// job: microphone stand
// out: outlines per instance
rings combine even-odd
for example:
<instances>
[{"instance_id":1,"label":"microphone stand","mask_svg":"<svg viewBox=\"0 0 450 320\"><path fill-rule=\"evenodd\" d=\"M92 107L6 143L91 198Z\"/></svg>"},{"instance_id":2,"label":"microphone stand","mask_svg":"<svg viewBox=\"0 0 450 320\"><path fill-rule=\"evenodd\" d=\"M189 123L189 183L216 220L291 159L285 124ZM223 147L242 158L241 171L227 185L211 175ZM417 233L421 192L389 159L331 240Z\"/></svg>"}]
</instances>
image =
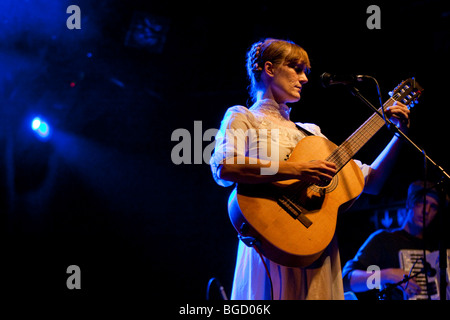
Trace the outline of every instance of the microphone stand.
<instances>
[{"instance_id":1,"label":"microphone stand","mask_svg":"<svg viewBox=\"0 0 450 320\"><path fill-rule=\"evenodd\" d=\"M391 284L387 284L385 288L377 293L377 296L379 300L385 300L390 299L390 295L391 291L397 287L399 287L403 284L416 277L422 272L420 271L410 276L406 276L405 274L404 278L400 281L396 283Z\"/></svg>"},{"instance_id":2,"label":"microphone stand","mask_svg":"<svg viewBox=\"0 0 450 320\"><path fill-rule=\"evenodd\" d=\"M358 98L371 109L384 119L389 129L393 131L396 136L401 138L408 143L415 149L422 154L426 162L427 160L437 169L441 172L442 176L441 180L438 184L443 189L444 180L450 183L450 175L445 170L429 157L427 153L416 144L403 132L388 119L381 114L376 107L371 104L360 92L356 87L348 85L347 87L354 96ZM446 293L447 281L446 277L447 259L447 252L445 247L444 234L443 212L439 215L441 216L439 238L439 278L440 282L439 291L440 300L446 300ZM407 281L403 280L400 284Z\"/></svg>"},{"instance_id":3,"label":"microphone stand","mask_svg":"<svg viewBox=\"0 0 450 320\"><path fill-rule=\"evenodd\" d=\"M446 229L445 231L446 222L444 214L446 208L445 204L445 200L442 200L440 206L439 221L439 283L439 287L440 299L444 301L443 297L446 297L447 287L447 250L444 236ZM443 176L440 181L436 185L442 199L446 199L446 194L444 185L445 181Z\"/></svg>"}]
</instances>

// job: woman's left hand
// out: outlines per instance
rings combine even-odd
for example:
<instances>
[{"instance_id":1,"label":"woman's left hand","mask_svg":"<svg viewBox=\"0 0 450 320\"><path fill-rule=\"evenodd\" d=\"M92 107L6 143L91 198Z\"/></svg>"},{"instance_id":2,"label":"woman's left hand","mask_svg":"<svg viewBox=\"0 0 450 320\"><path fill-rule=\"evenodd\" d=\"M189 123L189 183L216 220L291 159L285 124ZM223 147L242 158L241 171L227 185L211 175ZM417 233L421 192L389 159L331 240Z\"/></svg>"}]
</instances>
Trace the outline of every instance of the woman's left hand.
<instances>
[{"instance_id":1,"label":"woman's left hand","mask_svg":"<svg viewBox=\"0 0 450 320\"><path fill-rule=\"evenodd\" d=\"M394 104L386 109L386 114L390 119L400 130L405 131L409 128L410 123L410 119L409 118L410 112L407 106L404 104L400 102L396 101Z\"/></svg>"}]
</instances>

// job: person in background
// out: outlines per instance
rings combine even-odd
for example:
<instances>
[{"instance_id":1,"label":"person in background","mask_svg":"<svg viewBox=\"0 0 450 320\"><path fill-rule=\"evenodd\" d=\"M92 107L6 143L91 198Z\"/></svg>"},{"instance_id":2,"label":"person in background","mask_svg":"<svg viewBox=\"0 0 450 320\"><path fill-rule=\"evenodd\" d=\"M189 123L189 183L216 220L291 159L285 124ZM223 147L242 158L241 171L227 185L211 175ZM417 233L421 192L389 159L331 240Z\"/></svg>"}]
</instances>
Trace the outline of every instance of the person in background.
<instances>
[{"instance_id":1,"label":"person in background","mask_svg":"<svg viewBox=\"0 0 450 320\"><path fill-rule=\"evenodd\" d=\"M423 241L424 231L430 225L437 215L440 205L440 197L437 189L428 181L427 184L430 188L424 189L424 181L415 181L409 185L406 206L406 212L403 224L400 228L391 231L385 230L379 230L371 234L359 250L354 258L346 263L343 269L343 278L345 291L360 292L365 292L370 290L367 285L367 280L372 273L367 273L367 268L371 265L377 265L380 269L380 286L385 288L387 284L399 283L408 272L400 268L399 255L399 251L403 249L424 249ZM419 294L421 288L413 278L408 283L402 284L401 288L392 290L391 300L404 300L404 291L407 297ZM377 289L372 289L371 293L365 296L365 298L373 299L377 298ZM425 229L423 222L423 214L424 196L425 198ZM427 250L436 250L436 248L428 247Z\"/></svg>"}]
</instances>

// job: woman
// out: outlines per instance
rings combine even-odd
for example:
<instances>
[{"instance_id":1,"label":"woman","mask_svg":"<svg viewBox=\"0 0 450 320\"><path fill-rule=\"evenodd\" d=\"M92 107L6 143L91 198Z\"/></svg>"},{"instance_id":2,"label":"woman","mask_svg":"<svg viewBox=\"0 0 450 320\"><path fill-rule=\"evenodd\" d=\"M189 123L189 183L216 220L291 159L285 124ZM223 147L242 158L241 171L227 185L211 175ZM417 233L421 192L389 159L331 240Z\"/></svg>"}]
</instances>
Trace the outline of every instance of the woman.
<instances>
[{"instance_id":1,"label":"woman","mask_svg":"<svg viewBox=\"0 0 450 320\"><path fill-rule=\"evenodd\" d=\"M307 162L285 162L298 142L309 133L323 137L320 128L313 124L297 123L300 129L289 118L290 109L286 104L300 101L302 88L308 81L307 74L310 68L310 61L305 50L293 42L269 38L253 44L247 54L247 72L251 83L250 94L255 102L252 107L234 106L227 110L216 138L215 152L211 159L211 168L216 182L222 186L229 186L235 183L261 183L292 179L304 180L310 183L320 183L324 180L331 180L336 173L336 167L334 163L323 160L318 160ZM273 286L273 297L271 293L269 280L262 260L254 248L248 247L240 240L231 299L343 299L343 288L338 248L334 239L318 260L307 268L292 268L279 265L265 258ZM398 138L394 137L385 149L370 166L359 163L366 181L365 192L377 193L388 176L399 148ZM386 112L403 130L408 126L409 112L406 106L397 102ZM267 173L266 168L277 168Z\"/></svg>"}]
</instances>

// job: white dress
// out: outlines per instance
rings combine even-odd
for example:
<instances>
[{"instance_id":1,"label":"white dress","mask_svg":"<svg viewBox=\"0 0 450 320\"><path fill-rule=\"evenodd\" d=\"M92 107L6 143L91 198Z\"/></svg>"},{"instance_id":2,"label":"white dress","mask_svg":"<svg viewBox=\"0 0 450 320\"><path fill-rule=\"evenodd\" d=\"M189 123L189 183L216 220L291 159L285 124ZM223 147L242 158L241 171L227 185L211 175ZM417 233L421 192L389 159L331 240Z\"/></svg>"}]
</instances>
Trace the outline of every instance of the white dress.
<instances>
[{"instance_id":1,"label":"white dress","mask_svg":"<svg viewBox=\"0 0 450 320\"><path fill-rule=\"evenodd\" d=\"M267 158L267 152L260 152L261 145L250 139L243 134L251 129L255 132L277 129L277 137L270 136L272 143L279 145L278 153L270 154L278 156L278 161L285 161L299 141L305 137L305 133L299 130L294 123L288 120L290 109L285 105L280 105L272 100L267 99L256 102L250 109L242 106L235 106L228 109L222 121L220 129L216 136L215 150L210 162L213 176L218 184L225 187L233 185L233 182L220 179L217 174L218 165L236 156L257 156L262 159ZM275 263L265 258L271 277L273 286L273 300L313 299L317 300L344 299L341 266L336 238L335 237L322 255L313 265L307 268L298 268L286 267ZM248 247L241 241L239 243L231 299L242 300L265 300L271 298L270 283L263 264L260 257L254 248ZM315 135L324 137L319 127L313 124L296 123ZM366 178L369 167L356 160Z\"/></svg>"}]
</instances>

